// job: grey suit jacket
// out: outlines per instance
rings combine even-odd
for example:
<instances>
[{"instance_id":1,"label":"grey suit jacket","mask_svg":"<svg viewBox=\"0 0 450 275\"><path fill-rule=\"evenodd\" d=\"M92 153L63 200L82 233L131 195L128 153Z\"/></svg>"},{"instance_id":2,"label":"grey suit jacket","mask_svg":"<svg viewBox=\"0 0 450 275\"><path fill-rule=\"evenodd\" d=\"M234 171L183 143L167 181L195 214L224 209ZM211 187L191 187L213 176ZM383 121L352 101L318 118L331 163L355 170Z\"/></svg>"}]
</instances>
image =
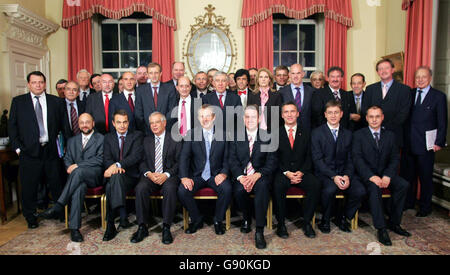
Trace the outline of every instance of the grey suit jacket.
<instances>
[{"instance_id":1,"label":"grey suit jacket","mask_svg":"<svg viewBox=\"0 0 450 275\"><path fill-rule=\"evenodd\" d=\"M98 132L94 132L86 145L84 149L82 149L82 133L69 139L67 145L66 153L64 157L64 161L66 169L73 164L77 164L79 168L86 168L95 173L95 178L93 180L98 182L99 184L102 180L103 172L103 148L104 136Z\"/></svg>"}]
</instances>

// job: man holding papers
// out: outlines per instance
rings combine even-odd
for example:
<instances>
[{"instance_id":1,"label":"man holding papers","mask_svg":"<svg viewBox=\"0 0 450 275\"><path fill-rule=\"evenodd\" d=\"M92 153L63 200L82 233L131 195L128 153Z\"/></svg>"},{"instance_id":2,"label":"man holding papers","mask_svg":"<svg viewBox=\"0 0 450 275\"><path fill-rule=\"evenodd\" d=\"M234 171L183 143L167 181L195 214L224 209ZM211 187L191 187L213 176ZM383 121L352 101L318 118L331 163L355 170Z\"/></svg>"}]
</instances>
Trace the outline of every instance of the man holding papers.
<instances>
[{"instance_id":1,"label":"man holding papers","mask_svg":"<svg viewBox=\"0 0 450 275\"><path fill-rule=\"evenodd\" d=\"M419 67L415 74L415 79L417 88L412 90L412 103L409 120L406 125L406 133L404 153L402 155L402 176L410 182L410 187L406 203L405 208L414 208L417 194L417 179L420 179L420 191L419 210L416 215L418 217L426 217L431 213L432 209L431 205L433 190L433 185L432 178L435 153L446 146L447 123L447 102L446 95L442 92L435 89L430 86L432 78L432 70L428 67Z\"/></svg>"}]
</instances>

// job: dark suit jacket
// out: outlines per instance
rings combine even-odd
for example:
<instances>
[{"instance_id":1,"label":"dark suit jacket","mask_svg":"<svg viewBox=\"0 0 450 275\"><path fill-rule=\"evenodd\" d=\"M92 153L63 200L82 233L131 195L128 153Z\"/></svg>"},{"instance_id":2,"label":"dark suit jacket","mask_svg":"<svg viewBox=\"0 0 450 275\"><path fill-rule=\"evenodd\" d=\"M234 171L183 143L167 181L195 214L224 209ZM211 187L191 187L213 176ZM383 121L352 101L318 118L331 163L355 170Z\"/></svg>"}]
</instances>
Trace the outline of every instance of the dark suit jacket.
<instances>
[{"instance_id":1,"label":"dark suit jacket","mask_svg":"<svg viewBox=\"0 0 450 275\"><path fill-rule=\"evenodd\" d=\"M189 131L187 135L191 138L183 142L182 150L180 156L180 161L179 174L180 178L191 178L200 177L206 164L206 148L205 141L201 127ZM225 137L223 137L223 141L218 141L214 139L211 144L210 157L210 165L211 177L215 177L219 174L229 174L228 157L228 142L225 141ZM194 141L194 137L201 137L201 141Z\"/></svg>"},{"instance_id":2,"label":"dark suit jacket","mask_svg":"<svg viewBox=\"0 0 450 275\"><path fill-rule=\"evenodd\" d=\"M91 94L88 98L86 104L86 112L92 115L94 119L95 123L95 129L99 132L104 135L107 133L106 128L106 123L105 106L103 100L103 95L102 91L97 93ZM111 100L115 97L119 95L115 93L111 92L109 96L110 104L111 106ZM109 128L111 128L113 124L109 124ZM108 116L109 118L109 113Z\"/></svg>"},{"instance_id":3,"label":"dark suit jacket","mask_svg":"<svg viewBox=\"0 0 450 275\"><path fill-rule=\"evenodd\" d=\"M172 139L169 132L166 131L164 141L162 157L163 163L163 171L169 173L171 177L178 177L179 167L179 159L182 145L181 142L177 142ZM153 173L155 170L155 139L154 135L150 135L145 137L143 143L144 150L143 155L143 160L140 165L139 168L141 175L149 171Z\"/></svg>"},{"instance_id":4,"label":"dark suit jacket","mask_svg":"<svg viewBox=\"0 0 450 275\"><path fill-rule=\"evenodd\" d=\"M65 117L69 126L70 132L70 137L74 136L73 135L73 132L71 128L70 127L70 123L69 119L70 113L68 109L67 108L67 103L65 99L63 97L61 101L61 102L65 111ZM78 118L81 114L85 113L86 103L85 101L80 101L78 97L77 96L76 102L78 110ZM78 128L79 128L79 125L74 126Z\"/></svg>"},{"instance_id":5,"label":"dark suit jacket","mask_svg":"<svg viewBox=\"0 0 450 275\"><path fill-rule=\"evenodd\" d=\"M282 98L279 92L273 92L269 91L269 98L265 106L265 113L266 121L269 133L271 130L271 124L272 120L271 111L271 107L274 106L281 107L282 102ZM247 106L253 104L257 105L257 106L261 107L261 92L257 90L257 93L251 92L248 93L247 102ZM279 109L279 123L277 127L275 128L279 128L279 125L281 125L283 121L281 117L281 109Z\"/></svg>"},{"instance_id":6,"label":"dark suit jacket","mask_svg":"<svg viewBox=\"0 0 450 275\"><path fill-rule=\"evenodd\" d=\"M417 93L417 89L410 90L412 94L411 99L411 109L410 116L406 124L406 133L405 143L410 150L415 154L421 155L426 153L426 143L425 132L432 130L437 129L437 135L435 144L441 147L445 147L446 143L446 137L448 124L447 105L447 100L446 95L442 92L431 87L421 105L416 106L414 101Z\"/></svg>"},{"instance_id":7,"label":"dark suit jacket","mask_svg":"<svg viewBox=\"0 0 450 275\"><path fill-rule=\"evenodd\" d=\"M312 102L313 100L313 127L315 128L320 126L326 123L326 119L324 115L325 109L325 105L330 101L335 99L333 94L329 86L323 88L314 92ZM340 125L349 130L350 126L350 113L356 113L356 107L352 93L344 90L340 89L340 94L343 111L343 116L340 122Z\"/></svg>"},{"instance_id":8,"label":"dark suit jacket","mask_svg":"<svg viewBox=\"0 0 450 275\"><path fill-rule=\"evenodd\" d=\"M97 93L95 89L91 88L88 88L89 92L90 93L86 96L88 97L93 94ZM80 92L80 93L78 97L78 98L81 102L81 99L83 95L81 91ZM85 102L86 104L87 99L86 97L82 102Z\"/></svg>"},{"instance_id":9,"label":"dark suit jacket","mask_svg":"<svg viewBox=\"0 0 450 275\"><path fill-rule=\"evenodd\" d=\"M382 129L381 131L379 145L380 143L380 149L377 148L375 140L368 126L354 133L353 138L352 155L356 172L360 176L362 180L367 181L374 175L381 177L386 176L392 178L397 175L397 171L400 160L399 149L395 142L396 137L394 133L390 131Z\"/></svg>"},{"instance_id":10,"label":"dark suit jacket","mask_svg":"<svg viewBox=\"0 0 450 275\"><path fill-rule=\"evenodd\" d=\"M129 121L129 130L133 131L136 130L136 125L134 115L128 103L128 98L126 98L124 93L123 93L115 95L110 101L109 108L109 128L110 132L114 132L116 130L115 129L112 123L114 113L118 110L124 110L127 112Z\"/></svg>"},{"instance_id":11,"label":"dark suit jacket","mask_svg":"<svg viewBox=\"0 0 450 275\"><path fill-rule=\"evenodd\" d=\"M149 117L152 113L157 111L165 115L168 120L170 119L170 113L175 103L176 95L168 84L161 83L158 93L158 98L157 109L155 107L152 88L150 82L144 85L140 85L136 90L135 111L135 116L137 129L141 131L147 135L151 135L152 133L150 129Z\"/></svg>"},{"instance_id":12,"label":"dark suit jacket","mask_svg":"<svg viewBox=\"0 0 450 275\"><path fill-rule=\"evenodd\" d=\"M123 158L124 159L120 160L120 152L119 141L118 136L116 131L107 134L104 138L104 157L103 162L105 171L113 164L118 162L125 171L127 176L138 179L140 175L139 170L139 165L142 159L143 149L142 143L143 139L143 136L141 132L137 131L136 132L130 131L126 134L123 150Z\"/></svg>"},{"instance_id":13,"label":"dark suit jacket","mask_svg":"<svg viewBox=\"0 0 450 275\"><path fill-rule=\"evenodd\" d=\"M223 123L222 128L225 132L226 128L227 114L226 107L231 106L233 107L242 106L241 100L239 96L234 92L227 90L225 101L223 104L224 105L224 109L222 111L223 119ZM218 95L217 97L217 92L212 92L203 97L203 104L207 104L219 107L220 109L220 103ZM234 125L235 125L234 129L236 129L237 121L237 116L235 113L234 118ZM217 118L217 113L216 116Z\"/></svg>"},{"instance_id":14,"label":"dark suit jacket","mask_svg":"<svg viewBox=\"0 0 450 275\"><path fill-rule=\"evenodd\" d=\"M312 173L311 142L311 135L307 130L303 131L297 124L297 130L294 135L295 137L294 146L292 150L289 141L288 135L283 124L279 130L279 148L277 152L277 157L279 164L279 172L283 173L284 172L289 171L293 172L300 171L303 173Z\"/></svg>"},{"instance_id":15,"label":"dark suit jacket","mask_svg":"<svg viewBox=\"0 0 450 275\"><path fill-rule=\"evenodd\" d=\"M192 85L191 91L190 95L192 96L190 97L197 98L197 87L194 85ZM207 89L207 94L211 93L212 92Z\"/></svg>"},{"instance_id":16,"label":"dark suit jacket","mask_svg":"<svg viewBox=\"0 0 450 275\"><path fill-rule=\"evenodd\" d=\"M265 132L263 130L259 130L256 140L253 146L252 154L250 157L250 151L248 137L245 133L245 141L234 141L229 143L229 157L228 161L231 172L233 176L233 180L236 180L238 176L244 175L244 171L246 168L249 162L251 162L255 172L259 172L264 177L272 178L273 174L276 170L277 166L277 159L276 152L269 152L271 153L261 151L261 144L270 144L270 141L261 141L259 136L261 132Z\"/></svg>"},{"instance_id":17,"label":"dark suit jacket","mask_svg":"<svg viewBox=\"0 0 450 275\"><path fill-rule=\"evenodd\" d=\"M64 157L64 163L67 170L72 164L77 164L79 168L85 168L95 172L95 179L90 179L90 182L94 182L98 185L102 183L103 173L103 150L104 136L98 132L94 132L86 145L84 149L82 149L82 133L69 139L67 144L66 153Z\"/></svg>"},{"instance_id":18,"label":"dark suit jacket","mask_svg":"<svg viewBox=\"0 0 450 275\"><path fill-rule=\"evenodd\" d=\"M365 92L363 91L361 95L361 103L360 101L361 107L361 120L358 122L351 120L349 126L350 126L349 129L354 132L360 129L368 126L367 123L365 116L362 116L362 105L364 100L364 96ZM352 90L351 94L352 93L353 100L355 100L354 97L354 93ZM355 111L356 109L356 101L355 103Z\"/></svg>"},{"instance_id":19,"label":"dark suit jacket","mask_svg":"<svg viewBox=\"0 0 450 275\"><path fill-rule=\"evenodd\" d=\"M20 149L21 153L34 158L39 157L41 146L39 140L39 128L33 103L30 93L28 93L13 98L10 110L10 116L8 126L8 131L12 150ZM58 159L58 152L56 140L59 132L62 132L66 140L71 136L70 129L67 118L66 112L61 103L61 99L55 96L43 93L46 98L47 106L47 127L50 150L50 155Z\"/></svg>"},{"instance_id":20,"label":"dark suit jacket","mask_svg":"<svg viewBox=\"0 0 450 275\"><path fill-rule=\"evenodd\" d=\"M394 81L387 94L384 100L382 97L382 90L381 81L370 85L366 89L362 109L362 115L364 119L368 108L374 105L378 105L383 109L384 117L383 125L387 131L389 130L395 133L397 145L401 147L403 146L403 134L405 123L409 115L411 103L411 94L409 86Z\"/></svg>"},{"instance_id":21,"label":"dark suit jacket","mask_svg":"<svg viewBox=\"0 0 450 275\"><path fill-rule=\"evenodd\" d=\"M314 164L316 176L320 177L331 178L337 175L341 176L346 175L352 178L354 170L351 154L352 146L352 132L342 127L339 128L337 141L335 142L331 131L327 124L325 124L313 130L311 135L312 147L312 159Z\"/></svg>"},{"instance_id":22,"label":"dark suit jacket","mask_svg":"<svg viewBox=\"0 0 450 275\"><path fill-rule=\"evenodd\" d=\"M304 98L302 104L302 109L299 117L297 121L297 124L307 131L311 131L312 124L312 100L314 89L304 83L303 82L304 90ZM292 86L288 85L279 91L282 97L282 103L285 103L291 101L295 102L291 87Z\"/></svg>"}]
</instances>

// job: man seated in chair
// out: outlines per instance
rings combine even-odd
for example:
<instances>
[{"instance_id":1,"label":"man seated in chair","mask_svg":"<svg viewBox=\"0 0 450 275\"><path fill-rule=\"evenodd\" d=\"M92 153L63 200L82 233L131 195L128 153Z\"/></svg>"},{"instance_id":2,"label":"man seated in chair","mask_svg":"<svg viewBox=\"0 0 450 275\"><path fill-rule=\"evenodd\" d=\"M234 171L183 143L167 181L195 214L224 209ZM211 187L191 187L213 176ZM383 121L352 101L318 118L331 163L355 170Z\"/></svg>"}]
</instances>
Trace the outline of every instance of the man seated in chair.
<instances>
[{"instance_id":1,"label":"man seated in chair","mask_svg":"<svg viewBox=\"0 0 450 275\"><path fill-rule=\"evenodd\" d=\"M322 233L330 233L330 218L337 193L341 191L345 193L347 197L347 201L343 215L337 216L337 224L340 230L346 232L351 232L351 227L348 221L353 219L365 194L365 189L359 180L353 177L354 171L351 154L352 144L352 132L346 129L340 125L340 121L343 116L342 104L333 100L327 103L325 107L325 116L327 123L313 130L311 135L312 145L312 157L315 169L315 174L322 183L322 217L321 222L318 227Z\"/></svg>"},{"instance_id":2,"label":"man seated in chair","mask_svg":"<svg viewBox=\"0 0 450 275\"><path fill-rule=\"evenodd\" d=\"M277 157L279 161L279 168L276 174L274 182L274 194L275 212L278 223L276 233L281 238L285 239L289 237L285 224L286 206L286 195L289 188L294 187L301 188L306 192L306 196L303 211L304 224L302 229L308 238L314 238L316 235L311 223L316 208L320 197L321 183L312 173L311 144L311 139L309 131L301 128L297 123L297 119L299 116L299 112L297 106L292 100L282 105L282 116L284 123L279 130L279 148L277 152Z\"/></svg>"},{"instance_id":3,"label":"man seated in chair","mask_svg":"<svg viewBox=\"0 0 450 275\"><path fill-rule=\"evenodd\" d=\"M379 242L387 246L392 245L390 238L386 229L387 227L396 233L403 236L409 237L411 234L402 228L400 225L409 185L406 180L397 175L397 171L400 160L399 148L396 144L396 137L394 133L381 127L384 119L383 110L378 106L372 106L367 109L366 118L369 126L354 132L352 154L356 171L361 180L366 187L369 198L369 203L374 225L378 232L377 233ZM389 222L386 224L383 207L382 192L383 188L388 188L391 192L392 197Z\"/></svg>"},{"instance_id":4,"label":"man seated in chair","mask_svg":"<svg viewBox=\"0 0 450 275\"><path fill-rule=\"evenodd\" d=\"M217 199L215 211L214 222L215 234L220 235L226 234L223 224L226 211L231 201L232 195L232 186L228 176L229 171L228 162L228 145L225 139L225 134L222 130L214 127L215 115L214 111L211 105L204 104L198 111L198 118L202 127L195 128L188 133L182 147L179 164L179 175L182 184L178 187L178 196L182 204L188 211L192 222L184 233L192 234L203 227L203 218L200 213L194 198L194 194L199 190L206 187L212 188L217 194Z\"/></svg>"},{"instance_id":5,"label":"man seated in chair","mask_svg":"<svg viewBox=\"0 0 450 275\"><path fill-rule=\"evenodd\" d=\"M268 147L269 141L267 140L268 134L263 130L258 130L259 114L258 106L254 105L250 105L245 108L244 114L245 134L244 132L245 139L241 141L236 138L234 142L230 142L229 166L233 176L233 192L235 196L237 204L243 215L243 219L241 229L242 234L251 232L251 222L252 220L249 193L255 194L254 202L256 221L255 244L258 249L262 249L266 248L266 242L264 238L264 233L265 217L267 211L270 198L270 188L272 184L273 176L277 166L276 152L269 152Z\"/></svg>"},{"instance_id":6,"label":"man seated in chair","mask_svg":"<svg viewBox=\"0 0 450 275\"><path fill-rule=\"evenodd\" d=\"M83 238L79 230L81 226L81 211L84 201L87 188L94 188L102 185L103 175L103 149L104 135L94 131L94 119L90 114L84 113L79 118L79 125L81 133L69 139L67 145L64 161L68 176L67 182L60 196L54 206L41 214L41 218L52 219L58 217L63 212L66 205L71 202L69 224L69 228L71 231L71 240L74 242L82 242Z\"/></svg>"},{"instance_id":7,"label":"man seated in chair","mask_svg":"<svg viewBox=\"0 0 450 275\"><path fill-rule=\"evenodd\" d=\"M173 140L170 132L166 131L167 120L163 113L155 112L149 116L149 124L153 135L146 136L143 143L143 159L139 167L140 168L141 178L135 190L136 194L136 198L135 202L136 208L136 215L139 226L138 230L133 235L131 239L131 243L138 243L148 236L148 229L150 206L150 197L152 193L160 191L163 197L162 204L163 225L162 238L163 244L171 244L173 240L170 230L175 214L177 198L177 190L180 181L178 175L178 164L179 154L181 150L181 143Z\"/></svg>"},{"instance_id":8,"label":"man seated in chair","mask_svg":"<svg viewBox=\"0 0 450 275\"><path fill-rule=\"evenodd\" d=\"M135 187L139 179L139 164L142 159L142 144L143 136L141 132L129 130L129 121L127 111L121 109L114 112L112 119L112 124L115 130L105 135L104 144L104 178L106 179L107 227L102 241L111 241L117 234L114 220L118 211L120 215L120 220L119 227L125 229L133 226L128 220L126 209L126 194Z\"/></svg>"}]
</instances>

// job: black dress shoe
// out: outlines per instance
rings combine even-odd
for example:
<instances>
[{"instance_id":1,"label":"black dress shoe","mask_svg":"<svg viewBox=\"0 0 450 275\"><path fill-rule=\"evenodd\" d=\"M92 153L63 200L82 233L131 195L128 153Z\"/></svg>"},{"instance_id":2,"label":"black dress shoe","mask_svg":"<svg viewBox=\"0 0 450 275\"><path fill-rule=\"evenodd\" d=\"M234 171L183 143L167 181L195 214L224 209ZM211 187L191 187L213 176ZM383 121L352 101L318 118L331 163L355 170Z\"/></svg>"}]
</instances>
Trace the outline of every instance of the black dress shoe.
<instances>
[{"instance_id":1,"label":"black dress shoe","mask_svg":"<svg viewBox=\"0 0 450 275\"><path fill-rule=\"evenodd\" d=\"M54 205L52 208L48 209L40 214L39 213L39 217L43 218L44 219L59 219L61 214L61 213Z\"/></svg>"},{"instance_id":2,"label":"black dress shoe","mask_svg":"<svg viewBox=\"0 0 450 275\"><path fill-rule=\"evenodd\" d=\"M303 226L303 230L306 237L311 238L315 238L316 236L316 234L310 223L308 223Z\"/></svg>"},{"instance_id":3,"label":"black dress shoe","mask_svg":"<svg viewBox=\"0 0 450 275\"><path fill-rule=\"evenodd\" d=\"M243 220L241 224L240 232L241 230L241 232L246 234L247 233L251 232L252 228L251 230L251 222L248 220Z\"/></svg>"},{"instance_id":4,"label":"black dress shoe","mask_svg":"<svg viewBox=\"0 0 450 275\"><path fill-rule=\"evenodd\" d=\"M225 230L222 222L214 222L214 227L216 235L221 235L225 234Z\"/></svg>"},{"instance_id":5,"label":"black dress shoe","mask_svg":"<svg viewBox=\"0 0 450 275\"><path fill-rule=\"evenodd\" d=\"M289 236L287 229L285 225L286 224L278 224L277 228L276 233L279 237L283 239L287 239Z\"/></svg>"},{"instance_id":6,"label":"black dress shoe","mask_svg":"<svg viewBox=\"0 0 450 275\"><path fill-rule=\"evenodd\" d=\"M396 225L390 224L389 227L389 229L399 235L409 237L411 236L411 234L402 228L401 227L400 225Z\"/></svg>"},{"instance_id":7,"label":"black dress shoe","mask_svg":"<svg viewBox=\"0 0 450 275\"><path fill-rule=\"evenodd\" d=\"M162 243L167 245L172 243L173 242L173 238L170 231L170 227L163 226L162 237Z\"/></svg>"},{"instance_id":8,"label":"black dress shoe","mask_svg":"<svg viewBox=\"0 0 450 275\"><path fill-rule=\"evenodd\" d=\"M127 229L133 227L134 225L134 224L129 222L127 218L126 220L120 221L119 226L119 227L123 229Z\"/></svg>"},{"instance_id":9,"label":"black dress shoe","mask_svg":"<svg viewBox=\"0 0 450 275\"><path fill-rule=\"evenodd\" d=\"M78 229L72 229L71 232L71 238L72 242L83 242L83 237Z\"/></svg>"},{"instance_id":10,"label":"black dress shoe","mask_svg":"<svg viewBox=\"0 0 450 275\"><path fill-rule=\"evenodd\" d=\"M387 246L391 246L392 244L390 238L386 229L379 229L377 233L378 237L378 241L384 245Z\"/></svg>"},{"instance_id":11,"label":"black dress shoe","mask_svg":"<svg viewBox=\"0 0 450 275\"><path fill-rule=\"evenodd\" d=\"M185 230L185 233L188 234L192 234L196 233L197 230L203 228L203 220L198 221L200 222L196 222L190 223L188 229Z\"/></svg>"},{"instance_id":12,"label":"black dress shoe","mask_svg":"<svg viewBox=\"0 0 450 275\"><path fill-rule=\"evenodd\" d=\"M323 221L325 220L321 221L321 223L319 223L318 227L321 232L325 234L329 234L331 230L330 227L330 222L328 221Z\"/></svg>"},{"instance_id":13,"label":"black dress shoe","mask_svg":"<svg viewBox=\"0 0 450 275\"><path fill-rule=\"evenodd\" d=\"M110 224L108 223L103 239L103 241L109 241L115 238L118 232L117 231L114 224Z\"/></svg>"},{"instance_id":14,"label":"black dress shoe","mask_svg":"<svg viewBox=\"0 0 450 275\"><path fill-rule=\"evenodd\" d=\"M28 228L31 229L35 229L39 227L39 225L37 221L38 220L29 220L28 222L27 220Z\"/></svg>"},{"instance_id":15,"label":"black dress shoe","mask_svg":"<svg viewBox=\"0 0 450 275\"><path fill-rule=\"evenodd\" d=\"M431 213L431 211L428 212L420 210L416 213L416 217L426 217L430 215Z\"/></svg>"},{"instance_id":16,"label":"black dress shoe","mask_svg":"<svg viewBox=\"0 0 450 275\"><path fill-rule=\"evenodd\" d=\"M349 222L347 220L345 216L341 218L338 224L339 229L344 232L350 233L352 232L351 230L351 226Z\"/></svg>"},{"instance_id":17,"label":"black dress shoe","mask_svg":"<svg viewBox=\"0 0 450 275\"><path fill-rule=\"evenodd\" d=\"M255 235L255 242L256 248L261 249L265 249L266 247L266 241L265 241L263 232L256 232Z\"/></svg>"},{"instance_id":18,"label":"black dress shoe","mask_svg":"<svg viewBox=\"0 0 450 275\"><path fill-rule=\"evenodd\" d=\"M149 235L147 227L144 225L139 225L138 231L137 231L133 234L131 239L131 243L138 243L142 241L143 239Z\"/></svg>"}]
</instances>

